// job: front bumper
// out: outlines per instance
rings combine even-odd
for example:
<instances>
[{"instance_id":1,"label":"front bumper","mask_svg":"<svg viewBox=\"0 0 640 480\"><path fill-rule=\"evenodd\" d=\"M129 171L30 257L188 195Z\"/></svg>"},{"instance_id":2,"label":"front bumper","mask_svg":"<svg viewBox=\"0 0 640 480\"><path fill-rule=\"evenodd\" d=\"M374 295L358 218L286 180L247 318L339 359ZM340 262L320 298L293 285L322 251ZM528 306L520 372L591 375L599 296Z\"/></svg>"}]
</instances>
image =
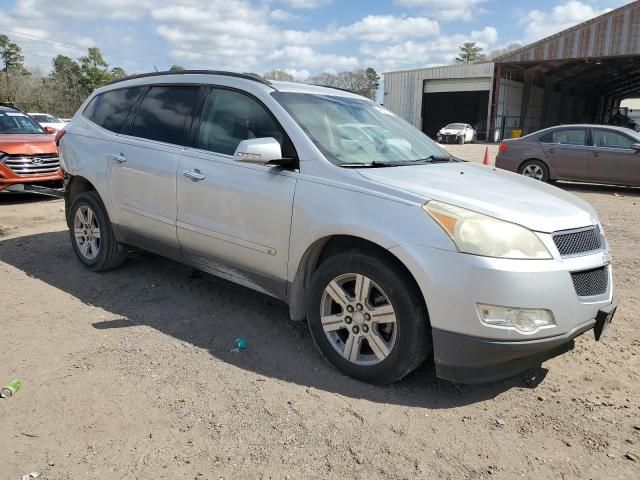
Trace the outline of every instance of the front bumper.
<instances>
[{"instance_id":1,"label":"front bumper","mask_svg":"<svg viewBox=\"0 0 640 480\"><path fill-rule=\"evenodd\" d=\"M438 377L460 382L483 382L507 377L570 349L573 338L593 328L599 312L613 303L612 274L608 256L605 251L574 258L561 258L555 255L553 260L511 260L475 256L413 244L403 244L390 249L409 269L416 280L425 298L433 334L434 358ZM524 334L513 329L486 325L480 321L477 304L484 304L520 308L546 309L552 311L557 325L542 328L532 334ZM594 268L605 268L608 280L605 293L590 297L578 297L571 273L589 270Z\"/></svg>"},{"instance_id":2,"label":"front bumper","mask_svg":"<svg viewBox=\"0 0 640 480\"><path fill-rule=\"evenodd\" d=\"M573 339L596 327L595 318L573 328L568 332L554 337L525 341L498 341L480 338L433 329L434 355L437 377L454 382L468 384L489 382L506 378L531 368L539 366L542 362L571 350L574 345ZM610 306L614 309L618 305L615 298Z\"/></svg>"},{"instance_id":3,"label":"front bumper","mask_svg":"<svg viewBox=\"0 0 640 480\"><path fill-rule=\"evenodd\" d=\"M9 191L24 191L24 185L34 185L61 186L63 179L63 172L61 168L56 171L51 173L47 173L24 175L19 175L0 163L0 191L6 190Z\"/></svg>"},{"instance_id":4,"label":"front bumper","mask_svg":"<svg viewBox=\"0 0 640 480\"><path fill-rule=\"evenodd\" d=\"M438 142L447 144L450 143L457 143L462 135L458 134L449 134L445 135L441 134L438 134L437 137Z\"/></svg>"}]
</instances>

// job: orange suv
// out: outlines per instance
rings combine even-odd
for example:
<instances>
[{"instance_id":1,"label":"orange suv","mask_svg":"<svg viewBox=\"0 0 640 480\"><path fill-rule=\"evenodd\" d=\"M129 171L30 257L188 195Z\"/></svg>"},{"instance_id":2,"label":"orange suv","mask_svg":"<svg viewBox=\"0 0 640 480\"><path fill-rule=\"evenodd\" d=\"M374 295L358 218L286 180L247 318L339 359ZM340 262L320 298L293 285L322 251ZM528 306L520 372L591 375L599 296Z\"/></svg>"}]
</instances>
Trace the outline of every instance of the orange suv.
<instances>
[{"instance_id":1,"label":"orange suv","mask_svg":"<svg viewBox=\"0 0 640 480\"><path fill-rule=\"evenodd\" d=\"M25 113L13 107L0 105L0 191L38 191L62 186L63 174L59 162L58 152L52 129L42 127Z\"/></svg>"}]
</instances>

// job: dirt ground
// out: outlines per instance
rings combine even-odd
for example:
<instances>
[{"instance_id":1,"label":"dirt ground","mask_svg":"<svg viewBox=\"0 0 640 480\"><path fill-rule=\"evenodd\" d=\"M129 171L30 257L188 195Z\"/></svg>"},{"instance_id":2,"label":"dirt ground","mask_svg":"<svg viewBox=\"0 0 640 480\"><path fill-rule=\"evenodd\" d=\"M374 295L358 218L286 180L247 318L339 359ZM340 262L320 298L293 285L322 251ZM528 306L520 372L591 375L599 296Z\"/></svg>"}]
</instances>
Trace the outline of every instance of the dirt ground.
<instances>
[{"instance_id":1,"label":"dirt ground","mask_svg":"<svg viewBox=\"0 0 640 480\"><path fill-rule=\"evenodd\" d=\"M491 384L464 387L437 380L429 362L398 384L382 388L359 383L336 372L318 355L304 324L289 321L284 303L151 254L136 253L121 269L98 275L83 269L73 255L63 218L63 201L24 196L0 196L0 384L19 376L24 386L12 399L0 399L0 479L17 480L34 471L46 480L79 479L250 479L257 478L416 479L515 479L640 479L640 255L640 190L567 184L563 187L591 202L598 209L612 248L616 290L621 304L605 343L596 343L590 333L579 338L574 350L518 377ZM484 146L448 147L474 159L483 157ZM231 352L236 337L248 339L248 350Z\"/></svg>"}]
</instances>

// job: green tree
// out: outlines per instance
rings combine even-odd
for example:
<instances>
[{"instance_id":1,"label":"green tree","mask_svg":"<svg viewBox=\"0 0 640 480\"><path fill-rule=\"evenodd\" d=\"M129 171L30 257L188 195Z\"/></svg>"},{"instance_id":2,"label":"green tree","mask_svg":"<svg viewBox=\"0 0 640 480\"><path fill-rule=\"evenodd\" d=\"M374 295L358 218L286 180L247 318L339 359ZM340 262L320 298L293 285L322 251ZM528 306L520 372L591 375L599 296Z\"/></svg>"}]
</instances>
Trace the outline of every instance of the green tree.
<instances>
[{"instance_id":1,"label":"green tree","mask_svg":"<svg viewBox=\"0 0 640 480\"><path fill-rule=\"evenodd\" d=\"M366 96L372 99L375 99L380 83L380 77L374 68L369 67L365 70L365 74L369 82L368 89Z\"/></svg>"},{"instance_id":2,"label":"green tree","mask_svg":"<svg viewBox=\"0 0 640 480\"><path fill-rule=\"evenodd\" d=\"M80 65L75 61L69 57L64 55L57 55L52 62L52 70L49 76L51 87L51 97L55 104L54 109L58 114L67 116L75 112L86 96L82 84L82 73Z\"/></svg>"},{"instance_id":3,"label":"green tree","mask_svg":"<svg viewBox=\"0 0 640 480\"><path fill-rule=\"evenodd\" d=\"M185 70L185 68L180 65L175 64L170 67L169 72L179 72Z\"/></svg>"},{"instance_id":4,"label":"green tree","mask_svg":"<svg viewBox=\"0 0 640 480\"><path fill-rule=\"evenodd\" d=\"M108 69L108 65L98 47L90 47L86 56L80 57L79 61L82 75L81 80L82 85L86 93L89 94L94 90L108 83L113 79Z\"/></svg>"},{"instance_id":5,"label":"green tree","mask_svg":"<svg viewBox=\"0 0 640 480\"><path fill-rule=\"evenodd\" d=\"M22 49L17 44L13 42L5 35L0 35L0 59L2 62L2 71L5 73L7 102L12 97L10 85L10 78L11 74L22 75L29 75L29 74L24 65L24 57L22 53Z\"/></svg>"},{"instance_id":6,"label":"green tree","mask_svg":"<svg viewBox=\"0 0 640 480\"><path fill-rule=\"evenodd\" d=\"M482 47L478 46L475 42L465 42L459 47L460 51L458 55L455 59L456 63L471 63L486 60L486 56L482 52Z\"/></svg>"},{"instance_id":7,"label":"green tree","mask_svg":"<svg viewBox=\"0 0 640 480\"><path fill-rule=\"evenodd\" d=\"M121 67L115 67L111 69L110 73L113 80L115 80L123 78L127 76L127 74L123 68Z\"/></svg>"}]
</instances>

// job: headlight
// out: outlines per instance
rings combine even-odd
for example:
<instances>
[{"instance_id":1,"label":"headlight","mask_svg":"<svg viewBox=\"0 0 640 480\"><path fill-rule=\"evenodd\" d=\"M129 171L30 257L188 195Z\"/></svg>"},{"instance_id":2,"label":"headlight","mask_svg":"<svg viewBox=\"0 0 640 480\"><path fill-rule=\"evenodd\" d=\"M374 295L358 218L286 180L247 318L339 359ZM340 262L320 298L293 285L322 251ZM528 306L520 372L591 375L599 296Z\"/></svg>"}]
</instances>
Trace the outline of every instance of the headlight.
<instances>
[{"instance_id":1,"label":"headlight","mask_svg":"<svg viewBox=\"0 0 640 480\"><path fill-rule=\"evenodd\" d=\"M460 252L476 255L492 257L516 259L552 259L551 255L540 239L530 230L521 226L456 206L437 201L428 201L422 208L439 224L452 240Z\"/></svg>"}]
</instances>

